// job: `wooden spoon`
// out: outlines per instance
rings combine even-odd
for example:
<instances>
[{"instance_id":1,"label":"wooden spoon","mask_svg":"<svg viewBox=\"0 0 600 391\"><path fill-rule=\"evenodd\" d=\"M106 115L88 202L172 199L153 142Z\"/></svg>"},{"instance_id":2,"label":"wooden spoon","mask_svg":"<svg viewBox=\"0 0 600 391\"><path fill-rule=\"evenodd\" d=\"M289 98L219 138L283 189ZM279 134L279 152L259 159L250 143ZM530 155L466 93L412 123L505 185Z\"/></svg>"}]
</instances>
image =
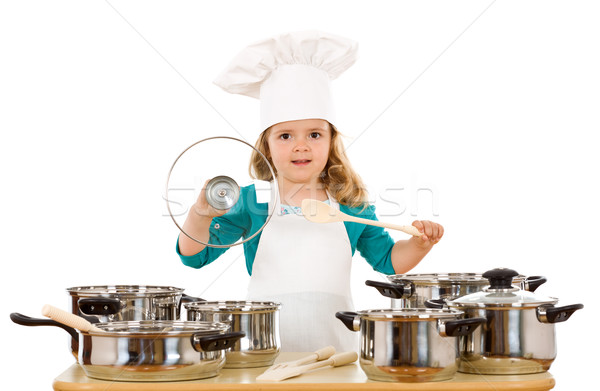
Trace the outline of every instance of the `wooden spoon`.
<instances>
[{"instance_id":1,"label":"wooden spoon","mask_svg":"<svg viewBox=\"0 0 600 391\"><path fill-rule=\"evenodd\" d=\"M348 222L354 222L369 225L398 230L411 235L419 237L423 235L415 226L397 225L348 215L338 210L323 202L312 199L304 199L301 206L302 212L305 218L310 221L315 223Z\"/></svg>"}]
</instances>

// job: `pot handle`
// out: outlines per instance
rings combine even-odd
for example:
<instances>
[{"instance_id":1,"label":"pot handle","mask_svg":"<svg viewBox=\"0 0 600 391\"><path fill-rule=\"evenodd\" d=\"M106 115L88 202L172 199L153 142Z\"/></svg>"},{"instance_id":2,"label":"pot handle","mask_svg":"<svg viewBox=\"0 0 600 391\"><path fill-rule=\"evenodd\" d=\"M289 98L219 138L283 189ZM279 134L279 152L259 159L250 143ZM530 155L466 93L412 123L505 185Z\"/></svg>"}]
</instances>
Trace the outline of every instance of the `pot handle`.
<instances>
[{"instance_id":1,"label":"pot handle","mask_svg":"<svg viewBox=\"0 0 600 391\"><path fill-rule=\"evenodd\" d=\"M398 299L409 298L414 294L415 288L413 283L409 281L403 280L399 280L393 283L380 282L380 281L367 280L365 283L368 286L374 287L379 291L381 295L394 299Z\"/></svg>"},{"instance_id":2,"label":"pot handle","mask_svg":"<svg viewBox=\"0 0 600 391\"><path fill-rule=\"evenodd\" d=\"M476 328L483 324L487 322L486 318L480 317L476 318L471 318L461 319L443 322L440 322L440 328L439 333L442 337L453 336L451 337L463 336L471 334Z\"/></svg>"},{"instance_id":3,"label":"pot handle","mask_svg":"<svg viewBox=\"0 0 600 391\"><path fill-rule=\"evenodd\" d=\"M177 310L179 314L181 311L181 307L183 303L200 302L206 301L206 300L201 298L190 296L186 294L182 294L180 301L179 301Z\"/></svg>"},{"instance_id":4,"label":"pot handle","mask_svg":"<svg viewBox=\"0 0 600 391\"><path fill-rule=\"evenodd\" d=\"M547 281L546 277L542 276L529 276L524 280L522 285L522 289L527 291L534 292L536 289Z\"/></svg>"},{"instance_id":5,"label":"pot handle","mask_svg":"<svg viewBox=\"0 0 600 391\"><path fill-rule=\"evenodd\" d=\"M425 306L426 308L439 309L447 308L446 304L446 300L442 298L437 298L439 299L430 299L425 301Z\"/></svg>"},{"instance_id":6,"label":"pot handle","mask_svg":"<svg viewBox=\"0 0 600 391\"><path fill-rule=\"evenodd\" d=\"M78 335L77 331L73 328L60 323L50 319L33 318L23 315L19 313L11 313L10 318L14 323L25 326L52 326L59 327L63 329L68 332L75 341L78 341Z\"/></svg>"},{"instance_id":7,"label":"pot handle","mask_svg":"<svg viewBox=\"0 0 600 391\"><path fill-rule=\"evenodd\" d=\"M360 331L360 316L356 312L346 311L339 311L334 315L351 331Z\"/></svg>"},{"instance_id":8,"label":"pot handle","mask_svg":"<svg viewBox=\"0 0 600 391\"><path fill-rule=\"evenodd\" d=\"M201 298L190 296L186 294L182 294L181 301L181 302L185 303L196 302L203 302L207 300Z\"/></svg>"},{"instance_id":9,"label":"pot handle","mask_svg":"<svg viewBox=\"0 0 600 391\"><path fill-rule=\"evenodd\" d=\"M556 307L551 305L543 305L537 308L537 317L540 322L545 323L556 323L563 322L569 319L572 314L576 311L580 309L584 308L583 304L574 304L560 307Z\"/></svg>"},{"instance_id":10,"label":"pot handle","mask_svg":"<svg viewBox=\"0 0 600 391\"><path fill-rule=\"evenodd\" d=\"M233 332L229 333L204 336L200 333L191 336L192 347L198 352L203 352L216 351L231 348L241 338L245 337L246 333L244 332Z\"/></svg>"},{"instance_id":11,"label":"pot handle","mask_svg":"<svg viewBox=\"0 0 600 391\"><path fill-rule=\"evenodd\" d=\"M121 304L120 300L112 298L98 297L91 297L89 298L82 298L78 300L78 304L79 310L82 314L87 315L101 315L105 316L118 314L121 310Z\"/></svg>"}]
</instances>

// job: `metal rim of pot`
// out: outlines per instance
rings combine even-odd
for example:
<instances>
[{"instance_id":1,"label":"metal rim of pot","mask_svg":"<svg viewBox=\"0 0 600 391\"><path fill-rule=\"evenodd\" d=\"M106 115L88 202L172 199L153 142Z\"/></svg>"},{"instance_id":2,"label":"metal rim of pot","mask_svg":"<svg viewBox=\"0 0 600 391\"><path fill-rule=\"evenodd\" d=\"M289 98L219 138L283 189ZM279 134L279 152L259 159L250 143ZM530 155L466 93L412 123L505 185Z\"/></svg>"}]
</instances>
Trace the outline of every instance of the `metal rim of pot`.
<instances>
[{"instance_id":1,"label":"metal rim of pot","mask_svg":"<svg viewBox=\"0 0 600 391\"><path fill-rule=\"evenodd\" d=\"M84 286L72 287L65 289L69 294L88 297L95 297L103 295L111 295L116 294L124 296L130 296L134 297L141 296L151 296L155 295L166 296L175 296L183 293L184 289L176 287L170 286L144 285L97 285L95 286Z\"/></svg>"},{"instance_id":2,"label":"metal rim of pot","mask_svg":"<svg viewBox=\"0 0 600 391\"><path fill-rule=\"evenodd\" d=\"M361 320L384 321L397 321L408 322L434 320L438 322L441 336L457 336L468 335L477 327L485 322L485 318L463 318L464 312L460 310L453 309L412 308L408 309L377 309L363 310L354 312L346 311L341 311L336 313L336 317L341 320L348 329L352 331L359 331Z\"/></svg>"},{"instance_id":3,"label":"metal rim of pot","mask_svg":"<svg viewBox=\"0 0 600 391\"><path fill-rule=\"evenodd\" d=\"M202 301L198 302L185 303L184 307L188 310L208 311L215 312L240 313L269 312L279 310L281 307L281 303L268 301Z\"/></svg>"},{"instance_id":4,"label":"metal rim of pot","mask_svg":"<svg viewBox=\"0 0 600 391\"><path fill-rule=\"evenodd\" d=\"M175 336L210 335L216 332L225 332L230 328L229 324L217 322L189 321L149 320L143 320L141 321L122 321L97 323L93 325L103 331L95 331L79 332L84 334L106 336L138 336L142 337L163 336Z\"/></svg>"}]
</instances>

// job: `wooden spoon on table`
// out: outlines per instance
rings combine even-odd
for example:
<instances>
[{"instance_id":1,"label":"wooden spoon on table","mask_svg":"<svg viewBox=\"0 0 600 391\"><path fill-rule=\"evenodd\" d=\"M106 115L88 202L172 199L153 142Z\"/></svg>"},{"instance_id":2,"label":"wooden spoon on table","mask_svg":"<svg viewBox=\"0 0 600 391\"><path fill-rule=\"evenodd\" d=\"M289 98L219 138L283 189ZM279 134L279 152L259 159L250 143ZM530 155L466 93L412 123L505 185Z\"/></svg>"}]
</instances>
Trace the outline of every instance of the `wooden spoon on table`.
<instances>
[{"instance_id":1,"label":"wooden spoon on table","mask_svg":"<svg viewBox=\"0 0 600 391\"><path fill-rule=\"evenodd\" d=\"M315 223L348 222L354 222L369 225L398 230L411 235L419 237L423 235L415 226L397 225L348 215L338 210L323 202L312 199L304 199L301 206L302 212L305 218L310 221Z\"/></svg>"}]
</instances>

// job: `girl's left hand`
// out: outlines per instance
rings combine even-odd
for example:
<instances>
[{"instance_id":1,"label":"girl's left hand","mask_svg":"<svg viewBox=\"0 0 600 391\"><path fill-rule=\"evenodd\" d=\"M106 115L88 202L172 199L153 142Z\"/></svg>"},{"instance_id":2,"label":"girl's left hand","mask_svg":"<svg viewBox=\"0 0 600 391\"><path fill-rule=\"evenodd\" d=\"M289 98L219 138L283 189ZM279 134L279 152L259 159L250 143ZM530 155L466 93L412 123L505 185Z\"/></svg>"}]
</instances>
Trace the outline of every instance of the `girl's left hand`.
<instances>
[{"instance_id":1,"label":"girl's left hand","mask_svg":"<svg viewBox=\"0 0 600 391\"><path fill-rule=\"evenodd\" d=\"M444 230L443 226L439 224L429 221L422 221L416 220L411 224L415 227L420 231L423 235L419 237L412 237L417 240L417 244L424 246L431 246L439 242L443 236Z\"/></svg>"}]
</instances>

